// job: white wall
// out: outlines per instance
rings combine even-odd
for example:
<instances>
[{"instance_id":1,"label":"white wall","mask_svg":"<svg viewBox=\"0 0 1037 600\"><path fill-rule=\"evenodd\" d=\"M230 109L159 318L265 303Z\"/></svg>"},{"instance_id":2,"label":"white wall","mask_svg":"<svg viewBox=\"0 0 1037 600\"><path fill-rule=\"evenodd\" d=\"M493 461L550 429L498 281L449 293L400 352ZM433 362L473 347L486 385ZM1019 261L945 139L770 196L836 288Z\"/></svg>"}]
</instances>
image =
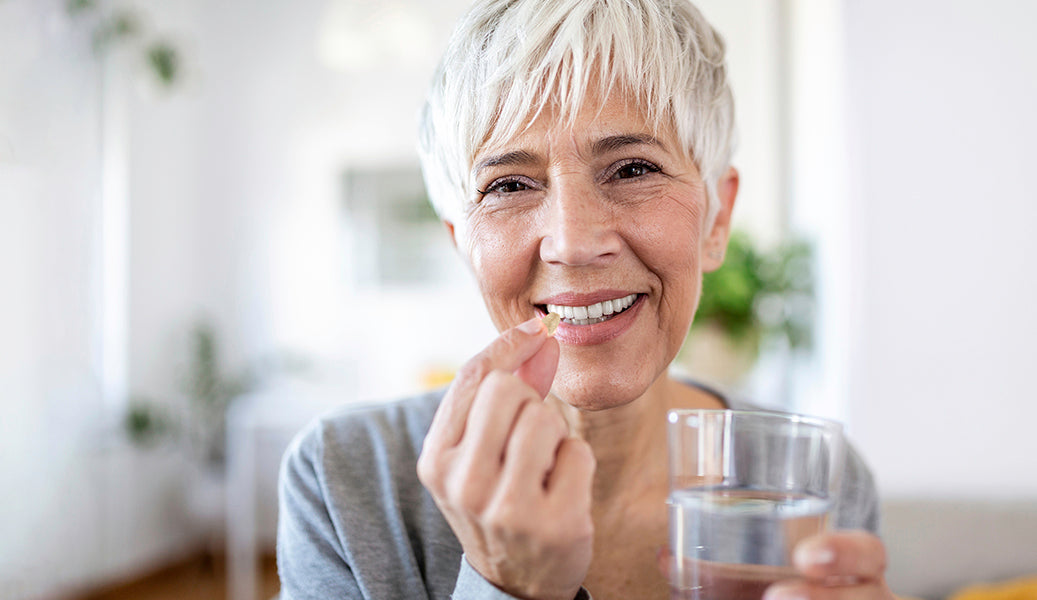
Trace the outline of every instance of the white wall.
<instances>
[{"instance_id":1,"label":"white wall","mask_svg":"<svg viewBox=\"0 0 1037 600\"><path fill-rule=\"evenodd\" d=\"M391 396L415 390L431 356L443 349L442 338L461 331L441 360L456 367L454 351L473 352L484 343L492 329L462 272L460 287L444 290L359 290L349 274L350 260L342 177L348 168L384 165L416 165L416 116L436 59L464 0L431 4L407 2L358 3L339 0L312 0L290 3L233 1L207 5L197 27L198 83L194 93L204 107L196 126L199 143L191 167L197 174L202 249L217 261L201 260L209 288L223 291L216 310L233 345L231 356L241 361L265 352L289 349L317 361L321 378L344 387L343 400ZM361 41L362 56L352 56L334 43L343 40ZM410 23L401 32L393 28L399 22Z\"/></svg>"},{"instance_id":2,"label":"white wall","mask_svg":"<svg viewBox=\"0 0 1037 600\"><path fill-rule=\"evenodd\" d=\"M848 197L831 200L848 202L853 229L851 366L849 383L849 412L857 440L870 461L886 494L991 497L1037 494L1037 409L1033 381L1037 319L1033 300L1037 292L1037 197L1031 175L1037 159L1037 40L1030 29L1037 20L1037 4L1007 0L978 3L961 0L847 0L842 3L845 29L850 152Z\"/></svg>"},{"instance_id":3,"label":"white wall","mask_svg":"<svg viewBox=\"0 0 1037 600\"><path fill-rule=\"evenodd\" d=\"M849 372L851 365L854 283L851 245L854 239L854 228L849 211L848 157L845 56L841 4L828 0L788 0L784 2L787 31L785 37L787 111L785 164L791 229L811 241L814 247L817 307L813 353L793 371L795 407L798 411L826 416L844 422L851 431L854 423L848 421Z\"/></svg>"},{"instance_id":4,"label":"white wall","mask_svg":"<svg viewBox=\"0 0 1037 600\"><path fill-rule=\"evenodd\" d=\"M117 413L104 401L102 344L104 283L108 267L103 264L101 207L104 127L100 62L91 54L89 32L68 19L61 2L0 2L0 134L0 332L0 477L5 483L0 509L0 598L37 597L67 588L93 584L168 558L192 540L183 516L181 486L183 465L173 457L138 451L121 439Z\"/></svg>"},{"instance_id":5,"label":"white wall","mask_svg":"<svg viewBox=\"0 0 1037 600\"><path fill-rule=\"evenodd\" d=\"M414 391L423 361L481 305L473 293L466 303L453 301L465 288L434 296L425 315L394 294L359 295L350 290L343 257L341 175L350 164L413 161L414 119L434 59L431 53L339 69L322 61L317 41L327 13L337 6L352 9L347 22L378 30L390 1L373 7L351 1L142 3L147 28L172 37L186 62L184 78L171 94L156 89L131 55L113 58L106 66L120 78L103 86L100 61L90 53L89 29L67 17L62 1L11 0L0 7L0 225L1 329L0 472L12 493L0 497L0 598L34 598L139 572L192 548L200 540L189 514L191 477L181 455L139 450L123 440L119 423L126 396L104 393L104 310L111 299L121 308L116 346L120 391L178 403L188 329L198 317L209 317L220 335L221 357L231 370L277 349L295 350L317 361L323 375L341 385L340 401ZM125 192L125 224L120 230L102 229L102 144L113 143L122 151L111 181ZM104 297L112 265L104 265L103 241L109 233L125 248L114 269L126 285ZM455 16L439 4L418 19L443 40ZM486 335L487 322L453 338L473 349ZM438 315L439 336L413 336L428 314Z\"/></svg>"},{"instance_id":6,"label":"white wall","mask_svg":"<svg viewBox=\"0 0 1037 600\"><path fill-rule=\"evenodd\" d=\"M784 217L786 197L781 169L783 165L780 154L784 148L780 138L783 107L781 95L781 17L778 3L771 0L700 0L695 3L706 18L725 38L730 82L735 101L737 136L732 162L742 175L734 216L735 226L749 232L760 242L767 244L780 240L785 233Z\"/></svg>"}]
</instances>

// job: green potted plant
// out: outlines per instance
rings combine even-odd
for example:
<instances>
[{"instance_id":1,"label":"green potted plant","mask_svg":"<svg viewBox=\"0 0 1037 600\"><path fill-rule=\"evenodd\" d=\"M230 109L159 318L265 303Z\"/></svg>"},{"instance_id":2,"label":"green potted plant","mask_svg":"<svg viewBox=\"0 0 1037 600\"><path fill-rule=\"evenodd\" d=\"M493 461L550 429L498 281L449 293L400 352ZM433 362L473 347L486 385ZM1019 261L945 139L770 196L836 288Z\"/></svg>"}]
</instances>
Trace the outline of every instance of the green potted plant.
<instances>
[{"instance_id":1,"label":"green potted plant","mask_svg":"<svg viewBox=\"0 0 1037 600\"><path fill-rule=\"evenodd\" d=\"M694 323L677 360L678 366L696 376L727 385L738 385L751 369L765 345L775 344L795 352L808 350L812 346L814 311L814 283L811 246L801 239L791 239L764 250L759 249L746 232L734 231L731 236L723 265L716 271L704 274L701 295Z\"/></svg>"},{"instance_id":2,"label":"green potted plant","mask_svg":"<svg viewBox=\"0 0 1037 600\"><path fill-rule=\"evenodd\" d=\"M190 333L187 359L181 378L180 390L185 401L180 410L175 410L167 403L161 403L142 397L133 397L124 416L124 428L131 441L143 446L155 445L165 439L179 439L202 466L218 470L222 468L225 456L226 414L231 402L240 395L254 388L258 374L248 370L232 377L224 373L219 361L216 333L210 324L202 320L193 326Z\"/></svg>"},{"instance_id":3,"label":"green potted plant","mask_svg":"<svg viewBox=\"0 0 1037 600\"><path fill-rule=\"evenodd\" d=\"M136 10L125 7L115 6L96 0L66 0L65 7L67 14L90 29L93 48L97 55L103 55L111 49L120 46L130 46L154 79L164 88L171 88L181 77L183 69L181 53L173 43L146 30L143 24L148 20Z\"/></svg>"}]
</instances>

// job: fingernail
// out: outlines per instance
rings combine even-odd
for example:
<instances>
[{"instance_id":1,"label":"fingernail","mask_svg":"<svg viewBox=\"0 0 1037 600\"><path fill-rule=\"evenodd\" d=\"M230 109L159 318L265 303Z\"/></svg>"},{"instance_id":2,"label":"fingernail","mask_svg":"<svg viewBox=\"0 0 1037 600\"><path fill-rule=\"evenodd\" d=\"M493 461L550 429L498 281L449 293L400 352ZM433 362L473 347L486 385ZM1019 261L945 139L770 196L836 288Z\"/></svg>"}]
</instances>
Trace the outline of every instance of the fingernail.
<instances>
[{"instance_id":1,"label":"fingernail","mask_svg":"<svg viewBox=\"0 0 1037 600\"><path fill-rule=\"evenodd\" d=\"M798 566L822 566L832 564L835 560L835 554L829 547L822 545L802 545L795 550L794 561Z\"/></svg>"},{"instance_id":2,"label":"fingernail","mask_svg":"<svg viewBox=\"0 0 1037 600\"><path fill-rule=\"evenodd\" d=\"M773 587L765 591L763 598L763 600L807 600L807 597L797 589L790 589L782 587Z\"/></svg>"},{"instance_id":3,"label":"fingernail","mask_svg":"<svg viewBox=\"0 0 1037 600\"><path fill-rule=\"evenodd\" d=\"M543 330L544 325L540 318L534 318L519 325L517 329L533 336Z\"/></svg>"}]
</instances>

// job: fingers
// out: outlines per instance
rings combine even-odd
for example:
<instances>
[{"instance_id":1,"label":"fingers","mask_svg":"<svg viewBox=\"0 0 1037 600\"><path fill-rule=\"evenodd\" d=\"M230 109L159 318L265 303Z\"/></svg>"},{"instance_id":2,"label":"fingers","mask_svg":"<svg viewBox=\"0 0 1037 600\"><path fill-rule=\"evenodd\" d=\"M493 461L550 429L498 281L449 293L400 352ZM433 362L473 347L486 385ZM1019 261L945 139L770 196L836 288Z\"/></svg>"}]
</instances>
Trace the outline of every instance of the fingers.
<instances>
[{"instance_id":1,"label":"fingers","mask_svg":"<svg viewBox=\"0 0 1037 600\"><path fill-rule=\"evenodd\" d=\"M514 430L518 428L517 421L529 405L545 406L532 388L516 376L498 370L488 374L478 392L467 423L467 433L461 443L464 450L461 454L466 463L460 471L470 477L486 483L496 480L503 464L507 446L512 444L508 437L515 438Z\"/></svg>"},{"instance_id":2,"label":"fingers","mask_svg":"<svg viewBox=\"0 0 1037 600\"><path fill-rule=\"evenodd\" d=\"M810 537L797 546L793 558L797 571L803 575L803 579L782 582L767 589L764 600L894 600L893 596L885 582L886 554L884 546L878 537L863 531L837 531Z\"/></svg>"},{"instance_id":3,"label":"fingers","mask_svg":"<svg viewBox=\"0 0 1037 600\"><path fill-rule=\"evenodd\" d=\"M561 415L555 407L538 401L528 403L523 406L507 444L504 477L505 488L521 493L543 495L546 477L554 465L557 450L560 444L568 435L568 427Z\"/></svg>"},{"instance_id":4,"label":"fingers","mask_svg":"<svg viewBox=\"0 0 1037 600\"><path fill-rule=\"evenodd\" d=\"M592 554L593 530L590 507L593 458L586 443L567 440L568 426L557 407L542 401L550 389L559 360L559 346L538 318L505 332L463 367L438 408L417 464L418 475L457 536L472 566L497 587L521 597L572 597L587 572ZM556 490L556 496L570 495L555 501L548 486Z\"/></svg>"},{"instance_id":5,"label":"fingers","mask_svg":"<svg viewBox=\"0 0 1037 600\"><path fill-rule=\"evenodd\" d=\"M574 437L566 437L558 447L553 470L549 473L546 490L548 495L546 510L566 516L558 527L556 535L566 538L585 540L588 545L592 542L594 535L594 523L591 516L593 479L596 463L591 447L584 440Z\"/></svg>"},{"instance_id":6,"label":"fingers","mask_svg":"<svg viewBox=\"0 0 1037 600\"><path fill-rule=\"evenodd\" d=\"M776 584L767 589L763 600L895 600L884 583L876 581L850 586L825 586L800 580Z\"/></svg>"},{"instance_id":7,"label":"fingers","mask_svg":"<svg viewBox=\"0 0 1037 600\"><path fill-rule=\"evenodd\" d=\"M557 368L560 354L559 342L550 336L544 343L538 351L515 371L516 375L535 389L541 399L546 397L550 391Z\"/></svg>"},{"instance_id":8,"label":"fingers","mask_svg":"<svg viewBox=\"0 0 1037 600\"><path fill-rule=\"evenodd\" d=\"M656 555L657 567L664 579L671 581L670 577L673 570L673 557L668 546L661 546L658 550Z\"/></svg>"},{"instance_id":9,"label":"fingers","mask_svg":"<svg viewBox=\"0 0 1037 600\"><path fill-rule=\"evenodd\" d=\"M886 567L886 555L884 546L878 537L863 531L840 531L810 537L799 544L794 553L794 563L798 571L809 579L822 580L832 578L856 578L862 580L878 579L884 574Z\"/></svg>"},{"instance_id":10,"label":"fingers","mask_svg":"<svg viewBox=\"0 0 1037 600\"><path fill-rule=\"evenodd\" d=\"M433 448L450 447L456 445L462 438L471 407L479 387L488 374L495 370L513 373L539 351L547 337L547 331L539 319L532 319L514 328L507 330L461 368L435 415L426 440L426 445Z\"/></svg>"},{"instance_id":11,"label":"fingers","mask_svg":"<svg viewBox=\"0 0 1037 600\"><path fill-rule=\"evenodd\" d=\"M559 502L585 504L585 508L589 511L591 500L591 490L596 463L593 452L589 444L583 440L575 437L567 437L558 447L556 455L554 468L548 477L547 486L548 492Z\"/></svg>"}]
</instances>

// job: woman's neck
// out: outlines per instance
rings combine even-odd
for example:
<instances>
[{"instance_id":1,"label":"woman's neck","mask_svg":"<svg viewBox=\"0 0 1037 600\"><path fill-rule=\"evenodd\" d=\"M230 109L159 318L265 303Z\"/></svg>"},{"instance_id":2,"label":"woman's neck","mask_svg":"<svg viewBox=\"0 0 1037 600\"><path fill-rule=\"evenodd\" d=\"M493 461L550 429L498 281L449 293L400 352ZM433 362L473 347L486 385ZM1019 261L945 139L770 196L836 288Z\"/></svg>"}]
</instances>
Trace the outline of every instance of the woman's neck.
<instances>
[{"instance_id":1,"label":"woman's neck","mask_svg":"<svg viewBox=\"0 0 1037 600\"><path fill-rule=\"evenodd\" d=\"M641 397L623 405L601 411L582 411L556 399L573 434L583 439L591 446L597 461L593 493L595 506L612 506L626 504L667 483L666 414L670 408L724 408L723 401L706 391L676 381L664 372Z\"/></svg>"}]
</instances>

